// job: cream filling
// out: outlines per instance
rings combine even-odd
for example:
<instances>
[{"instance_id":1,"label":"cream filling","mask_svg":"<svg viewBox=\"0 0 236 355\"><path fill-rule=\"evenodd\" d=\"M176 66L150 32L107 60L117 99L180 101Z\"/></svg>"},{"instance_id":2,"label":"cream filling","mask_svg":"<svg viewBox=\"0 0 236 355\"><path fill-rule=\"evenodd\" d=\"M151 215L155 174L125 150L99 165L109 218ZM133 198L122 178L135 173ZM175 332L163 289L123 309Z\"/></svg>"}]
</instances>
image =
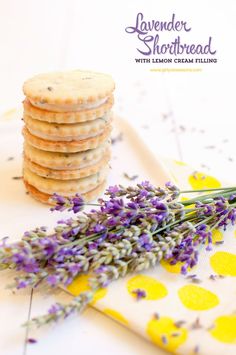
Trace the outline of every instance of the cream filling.
<instances>
[{"instance_id":1,"label":"cream filling","mask_svg":"<svg viewBox=\"0 0 236 355\"><path fill-rule=\"evenodd\" d=\"M89 168L94 165L101 161L102 157L99 157L95 159L94 160L87 163L82 163L78 166L74 167L66 166L55 167L43 165L41 163L41 166L47 169L51 169L57 171L64 171L65 169L69 171L79 170L85 168ZM30 160L34 163L40 165L32 160Z\"/></svg>"},{"instance_id":2,"label":"cream filling","mask_svg":"<svg viewBox=\"0 0 236 355\"><path fill-rule=\"evenodd\" d=\"M98 118L92 121L78 123L72 124L54 124L42 121L36 120L25 114L23 117L26 125L29 129L41 132L41 134L46 134L50 136L62 137L75 137L88 134L95 133L99 130L99 131L113 119L111 113L107 113L102 117Z\"/></svg>"},{"instance_id":3,"label":"cream filling","mask_svg":"<svg viewBox=\"0 0 236 355\"><path fill-rule=\"evenodd\" d=\"M98 100L94 102L89 102L77 104L51 104L35 101L29 98L28 99L32 105L38 108L45 110L56 112L77 112L90 109L94 109L100 106L106 102L108 98L109 97L105 97L105 98Z\"/></svg>"},{"instance_id":4,"label":"cream filling","mask_svg":"<svg viewBox=\"0 0 236 355\"><path fill-rule=\"evenodd\" d=\"M102 129L93 134L86 134L75 136L68 136L64 137L58 136L54 136L48 135L37 130L32 129L29 127L27 127L31 134L45 140L67 142L75 141L79 141L84 139L91 138L95 137L100 134L105 130L103 129Z\"/></svg>"}]
</instances>

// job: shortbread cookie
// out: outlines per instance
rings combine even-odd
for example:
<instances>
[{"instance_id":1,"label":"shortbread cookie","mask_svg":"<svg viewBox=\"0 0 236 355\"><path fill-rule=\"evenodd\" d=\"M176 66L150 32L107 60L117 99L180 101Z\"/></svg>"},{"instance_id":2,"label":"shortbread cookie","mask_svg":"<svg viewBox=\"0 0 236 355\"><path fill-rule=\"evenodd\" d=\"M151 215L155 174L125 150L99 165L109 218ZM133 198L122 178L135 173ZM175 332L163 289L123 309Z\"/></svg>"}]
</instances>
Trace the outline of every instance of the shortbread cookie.
<instances>
[{"instance_id":1,"label":"shortbread cookie","mask_svg":"<svg viewBox=\"0 0 236 355\"><path fill-rule=\"evenodd\" d=\"M88 71L73 70L73 71L47 73L38 75L26 81L23 86L24 93L33 106L37 107L44 110L56 112L71 112L97 108L105 103L114 89L114 82L110 75Z\"/></svg>"},{"instance_id":2,"label":"shortbread cookie","mask_svg":"<svg viewBox=\"0 0 236 355\"><path fill-rule=\"evenodd\" d=\"M97 162L92 165L77 169L63 170L58 170L50 168L47 168L37 164L24 157L24 166L34 173L38 175L43 177L50 178L58 180L69 180L83 178L97 173L106 166L107 166L110 159L110 153L108 152Z\"/></svg>"},{"instance_id":3,"label":"shortbread cookie","mask_svg":"<svg viewBox=\"0 0 236 355\"><path fill-rule=\"evenodd\" d=\"M24 127L22 132L26 141L31 145L39 149L52 152L58 152L71 153L83 151L96 148L103 143L108 140L111 130L112 129L110 125L107 125L102 133L96 136L78 141L72 140L74 141L53 141L39 138L31 134L28 129Z\"/></svg>"},{"instance_id":4,"label":"shortbread cookie","mask_svg":"<svg viewBox=\"0 0 236 355\"><path fill-rule=\"evenodd\" d=\"M110 143L106 142L101 145L95 149L91 149L89 150L76 153L69 153L51 152L38 149L29 144L25 140L24 147L24 154L27 159L43 167L50 168L57 170L71 170L90 167L100 161L105 155L109 155L110 149Z\"/></svg>"},{"instance_id":5,"label":"shortbread cookie","mask_svg":"<svg viewBox=\"0 0 236 355\"><path fill-rule=\"evenodd\" d=\"M42 203L53 205L55 204L51 199L52 195L44 193L40 191L33 186L28 183L28 182L24 180L24 183L27 190L31 196ZM89 202L94 200L105 190L106 182L105 180L104 182L99 185L95 188L85 193L81 194L81 195L85 201L85 202Z\"/></svg>"},{"instance_id":6,"label":"shortbread cookie","mask_svg":"<svg viewBox=\"0 0 236 355\"><path fill-rule=\"evenodd\" d=\"M23 177L26 182L42 192L49 194L57 193L63 196L71 196L77 193L83 194L95 188L103 182L105 181L108 173L109 167L107 166L99 171L99 172L93 175L83 178L79 179L67 180L59 180L48 178L42 177L37 175L30 170L24 165L23 168Z\"/></svg>"},{"instance_id":7,"label":"shortbread cookie","mask_svg":"<svg viewBox=\"0 0 236 355\"><path fill-rule=\"evenodd\" d=\"M112 119L112 114L110 112L103 116L105 117L98 118L92 121L70 124L58 124L45 122L31 118L29 115L24 114L24 121L27 127L31 134L38 137L54 141L69 141L86 139L95 136L99 134L104 130L106 126L110 124Z\"/></svg>"},{"instance_id":8,"label":"shortbread cookie","mask_svg":"<svg viewBox=\"0 0 236 355\"><path fill-rule=\"evenodd\" d=\"M38 120L43 121L61 124L62 123L72 123L87 122L103 116L107 114L111 110L114 100L112 95L106 101L97 108L87 109L79 111L71 112L54 112L40 109L34 106L30 103L28 99L25 99L23 103L24 105L24 111L26 115Z\"/></svg>"}]
</instances>

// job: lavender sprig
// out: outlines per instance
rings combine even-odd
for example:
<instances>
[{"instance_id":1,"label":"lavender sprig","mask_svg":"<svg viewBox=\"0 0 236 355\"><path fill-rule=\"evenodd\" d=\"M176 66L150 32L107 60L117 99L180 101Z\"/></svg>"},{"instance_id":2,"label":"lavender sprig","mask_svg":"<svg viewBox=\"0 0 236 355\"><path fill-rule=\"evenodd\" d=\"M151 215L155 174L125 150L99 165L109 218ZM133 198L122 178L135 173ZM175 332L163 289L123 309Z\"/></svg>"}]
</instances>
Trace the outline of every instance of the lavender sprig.
<instances>
[{"instance_id":1,"label":"lavender sprig","mask_svg":"<svg viewBox=\"0 0 236 355\"><path fill-rule=\"evenodd\" d=\"M115 186L109 187L106 193L107 199L99 199L97 204L92 204L97 209L92 209L88 212L82 211L86 204L79 195L69 198L62 197L55 194L51 199L55 204L52 210L62 211L69 210L74 212L75 218L59 221L52 233L48 233L44 226L25 233L20 241L15 243L8 243L6 239L2 240L0 247L0 269L14 269L17 273L14 284L15 288L37 287L43 280L52 287L70 284L77 275L84 274L90 274L91 291L82 293L66 305L58 304L52 306L47 315L33 319L32 323L38 326L65 318L76 311L81 311L92 300L94 292L100 288L108 286L111 282L130 273L145 270L156 265L163 259L167 260L170 264L182 263L181 272L184 274L197 263L200 247L207 243L206 249L210 250L212 246L212 229L219 227L225 228L230 224L234 224L236 219L236 188L222 188L204 191L212 193L198 196L182 202L178 200L181 193L187 193L195 191L181 191L171 183L167 183L165 188L155 187L148 182L144 182L131 187Z\"/></svg>"}]
</instances>

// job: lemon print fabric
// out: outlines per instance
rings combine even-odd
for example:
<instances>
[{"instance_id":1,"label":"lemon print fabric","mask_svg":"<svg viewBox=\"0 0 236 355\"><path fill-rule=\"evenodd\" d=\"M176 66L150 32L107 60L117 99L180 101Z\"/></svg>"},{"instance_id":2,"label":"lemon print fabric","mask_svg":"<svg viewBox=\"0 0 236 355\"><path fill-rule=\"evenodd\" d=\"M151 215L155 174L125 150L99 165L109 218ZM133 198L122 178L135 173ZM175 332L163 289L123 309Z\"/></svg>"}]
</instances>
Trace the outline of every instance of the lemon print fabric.
<instances>
[{"instance_id":1,"label":"lemon print fabric","mask_svg":"<svg viewBox=\"0 0 236 355\"><path fill-rule=\"evenodd\" d=\"M202 287L195 285L186 285L182 287L178 290L178 295L181 301L185 307L191 310L198 311L202 311L210 309L216 307L219 303L219 299L217 295L210 291Z\"/></svg>"},{"instance_id":2,"label":"lemon print fabric","mask_svg":"<svg viewBox=\"0 0 236 355\"><path fill-rule=\"evenodd\" d=\"M221 228L215 227L212 232L213 250L204 253L208 240L200 251L199 264L192 269L188 268L187 276L180 275L183 263L179 262L172 266L168 260L161 260L159 265L154 269L137 274L129 275L96 292L91 305L115 321L145 337L157 347L156 353L159 347L172 354L191 355L236 355L236 301L236 250L236 227L225 231ZM226 185L214 177L200 172L193 173L193 169L179 162L171 162L171 173L175 175L176 183L181 190L190 190L190 185L194 190L216 188ZM89 289L88 276L83 275L78 277L69 285L68 290L75 296ZM185 194L180 197L182 201L192 198L192 194ZM195 283L189 275L195 275L202 283ZM192 208L192 205L185 208Z\"/></svg>"},{"instance_id":3,"label":"lemon print fabric","mask_svg":"<svg viewBox=\"0 0 236 355\"><path fill-rule=\"evenodd\" d=\"M182 265L184 264L180 262L176 262L178 263L172 265L169 261L165 260L161 260L160 263L161 266L167 271L171 273L178 274L180 274Z\"/></svg>"},{"instance_id":4,"label":"lemon print fabric","mask_svg":"<svg viewBox=\"0 0 236 355\"><path fill-rule=\"evenodd\" d=\"M188 181L191 186L194 190L210 188L216 188L221 187L221 183L215 178L213 176L205 175L204 173L198 172L196 172L189 176Z\"/></svg>"},{"instance_id":5,"label":"lemon print fabric","mask_svg":"<svg viewBox=\"0 0 236 355\"><path fill-rule=\"evenodd\" d=\"M215 243L223 241L223 234L220 230L216 229L215 228L212 232L212 241L214 245Z\"/></svg>"},{"instance_id":6,"label":"lemon print fabric","mask_svg":"<svg viewBox=\"0 0 236 355\"><path fill-rule=\"evenodd\" d=\"M167 289L164 284L155 279L155 278L144 275L139 274L131 278L127 281L127 289L130 295L134 297L136 297L137 293L137 291L143 292L143 296L142 298L146 300L158 300L164 298L168 293Z\"/></svg>"},{"instance_id":7,"label":"lemon print fabric","mask_svg":"<svg viewBox=\"0 0 236 355\"><path fill-rule=\"evenodd\" d=\"M173 352L181 345L187 340L188 334L187 330L183 327L177 327L172 319L168 317L161 317L157 319L154 318L149 321L147 325L146 331L148 336L153 343L160 347L169 351Z\"/></svg>"},{"instance_id":8,"label":"lemon print fabric","mask_svg":"<svg viewBox=\"0 0 236 355\"><path fill-rule=\"evenodd\" d=\"M221 342L225 343L229 343L236 344L236 315L225 315L217 318L214 323L214 327L210 332L211 335L216 339Z\"/></svg>"},{"instance_id":9,"label":"lemon print fabric","mask_svg":"<svg viewBox=\"0 0 236 355\"><path fill-rule=\"evenodd\" d=\"M129 324L128 320L119 312L113 309L107 308L105 309L103 309L103 313L104 313L120 323L126 326L130 325Z\"/></svg>"},{"instance_id":10,"label":"lemon print fabric","mask_svg":"<svg viewBox=\"0 0 236 355\"><path fill-rule=\"evenodd\" d=\"M184 264L185 263L179 262L178 262L175 264L171 264L170 261L165 260L161 260L160 263L161 266L167 271L174 274L179 274L181 273L181 269ZM188 267L187 270L189 271L194 270L194 266L193 268Z\"/></svg>"},{"instance_id":11,"label":"lemon print fabric","mask_svg":"<svg viewBox=\"0 0 236 355\"><path fill-rule=\"evenodd\" d=\"M80 293L85 292L90 290L90 287L88 282L89 278L89 275L81 275L74 279L74 280L67 288L68 291L74 296L78 296ZM98 300L102 299L107 294L107 290L106 288L102 288L98 290L95 293L92 301L91 304L95 304Z\"/></svg>"},{"instance_id":12,"label":"lemon print fabric","mask_svg":"<svg viewBox=\"0 0 236 355\"><path fill-rule=\"evenodd\" d=\"M177 160L174 160L174 163L179 166L187 166L187 164L185 162Z\"/></svg>"},{"instance_id":13,"label":"lemon print fabric","mask_svg":"<svg viewBox=\"0 0 236 355\"><path fill-rule=\"evenodd\" d=\"M236 277L236 254L224 251L218 251L210 257L210 264L215 273L225 276L232 276Z\"/></svg>"}]
</instances>

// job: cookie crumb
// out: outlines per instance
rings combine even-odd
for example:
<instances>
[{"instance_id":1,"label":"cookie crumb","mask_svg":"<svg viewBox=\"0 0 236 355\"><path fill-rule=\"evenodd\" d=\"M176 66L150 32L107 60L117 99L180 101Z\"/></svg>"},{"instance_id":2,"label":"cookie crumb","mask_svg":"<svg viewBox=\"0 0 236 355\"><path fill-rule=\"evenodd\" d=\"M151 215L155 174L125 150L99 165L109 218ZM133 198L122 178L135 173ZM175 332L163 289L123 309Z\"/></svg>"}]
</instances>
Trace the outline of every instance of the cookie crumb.
<instances>
[{"instance_id":1,"label":"cookie crumb","mask_svg":"<svg viewBox=\"0 0 236 355\"><path fill-rule=\"evenodd\" d=\"M11 178L14 180L20 180L24 177L20 176L15 176Z\"/></svg>"}]
</instances>

